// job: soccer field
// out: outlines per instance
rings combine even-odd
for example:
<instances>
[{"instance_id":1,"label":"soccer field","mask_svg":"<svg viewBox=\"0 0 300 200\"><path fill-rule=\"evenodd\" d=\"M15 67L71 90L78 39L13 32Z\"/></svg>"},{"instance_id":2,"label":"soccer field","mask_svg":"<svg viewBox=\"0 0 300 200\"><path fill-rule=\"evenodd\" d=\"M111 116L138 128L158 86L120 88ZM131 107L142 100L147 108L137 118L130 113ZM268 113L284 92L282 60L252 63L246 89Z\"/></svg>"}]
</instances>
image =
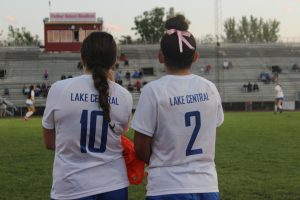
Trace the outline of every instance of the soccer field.
<instances>
[{"instance_id":1,"label":"soccer field","mask_svg":"<svg viewBox=\"0 0 300 200\"><path fill-rule=\"evenodd\" d=\"M287 112L275 115L271 112L254 112L248 113L245 112L241 113L225 113L225 119L224 124L217 130L216 159L221 199L224 200L300 200L300 112ZM0 140L1 144L0 151L0 199L7 200L45 200L49 198L51 183L52 164L54 153L44 148L42 138L41 118L37 117L25 122L19 118L14 118L0 119ZM137 186L131 186L129 193L129 200L140 200L144 199L145 189L145 184ZM132 137L132 133L128 133L129 137Z\"/></svg>"}]
</instances>

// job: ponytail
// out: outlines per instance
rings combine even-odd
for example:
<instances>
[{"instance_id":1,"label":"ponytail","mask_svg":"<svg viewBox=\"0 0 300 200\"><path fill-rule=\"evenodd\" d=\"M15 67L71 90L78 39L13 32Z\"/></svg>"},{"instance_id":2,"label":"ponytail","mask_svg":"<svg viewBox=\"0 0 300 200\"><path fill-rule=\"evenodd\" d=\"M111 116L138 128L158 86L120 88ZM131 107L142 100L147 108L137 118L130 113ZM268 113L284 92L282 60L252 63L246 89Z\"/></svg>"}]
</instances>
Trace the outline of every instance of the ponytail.
<instances>
[{"instance_id":1,"label":"ponytail","mask_svg":"<svg viewBox=\"0 0 300 200\"><path fill-rule=\"evenodd\" d=\"M104 115L103 113L104 118L108 123L111 121L110 116L110 105L108 101L109 93L109 84L107 78L107 72L102 69L103 68L97 67L93 69L92 74L94 85L99 94L99 108L100 106L103 110Z\"/></svg>"},{"instance_id":2,"label":"ponytail","mask_svg":"<svg viewBox=\"0 0 300 200\"><path fill-rule=\"evenodd\" d=\"M91 71L95 89L99 92L99 106L103 111L103 116L105 120L109 123L111 122L110 113L110 105L108 100L109 96L109 91L108 72L115 63L116 59L117 49L116 43L111 34L104 32L93 32L86 37L83 42L81 49L81 56L84 66Z\"/></svg>"}]
</instances>

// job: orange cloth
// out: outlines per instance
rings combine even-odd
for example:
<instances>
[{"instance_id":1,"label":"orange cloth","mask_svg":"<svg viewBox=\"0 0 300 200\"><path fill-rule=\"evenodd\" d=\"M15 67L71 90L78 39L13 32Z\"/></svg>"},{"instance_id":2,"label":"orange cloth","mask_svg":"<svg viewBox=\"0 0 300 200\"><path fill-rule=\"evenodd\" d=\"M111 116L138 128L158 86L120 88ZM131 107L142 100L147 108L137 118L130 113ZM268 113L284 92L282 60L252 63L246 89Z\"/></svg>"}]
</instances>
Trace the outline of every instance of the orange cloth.
<instances>
[{"instance_id":1,"label":"orange cloth","mask_svg":"<svg viewBox=\"0 0 300 200\"><path fill-rule=\"evenodd\" d=\"M128 181L129 179L130 184L134 184L136 185L140 184L143 180L144 176L144 169L145 165L143 161L139 160L135 155L134 145L132 141L123 135L121 137L121 143L123 147L123 155L125 160L127 171Z\"/></svg>"}]
</instances>

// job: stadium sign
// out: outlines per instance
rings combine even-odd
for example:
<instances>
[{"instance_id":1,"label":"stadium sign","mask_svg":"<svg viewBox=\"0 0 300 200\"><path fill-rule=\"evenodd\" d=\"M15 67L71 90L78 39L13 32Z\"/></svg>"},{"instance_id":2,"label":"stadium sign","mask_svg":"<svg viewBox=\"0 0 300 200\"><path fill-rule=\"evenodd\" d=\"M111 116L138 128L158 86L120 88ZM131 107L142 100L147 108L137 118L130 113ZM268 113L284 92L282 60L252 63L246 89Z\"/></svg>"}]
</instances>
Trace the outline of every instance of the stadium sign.
<instances>
[{"instance_id":1,"label":"stadium sign","mask_svg":"<svg viewBox=\"0 0 300 200\"><path fill-rule=\"evenodd\" d=\"M50 13L50 21L53 22L87 22L91 21L95 22L96 20L96 13L86 12L88 13Z\"/></svg>"}]
</instances>

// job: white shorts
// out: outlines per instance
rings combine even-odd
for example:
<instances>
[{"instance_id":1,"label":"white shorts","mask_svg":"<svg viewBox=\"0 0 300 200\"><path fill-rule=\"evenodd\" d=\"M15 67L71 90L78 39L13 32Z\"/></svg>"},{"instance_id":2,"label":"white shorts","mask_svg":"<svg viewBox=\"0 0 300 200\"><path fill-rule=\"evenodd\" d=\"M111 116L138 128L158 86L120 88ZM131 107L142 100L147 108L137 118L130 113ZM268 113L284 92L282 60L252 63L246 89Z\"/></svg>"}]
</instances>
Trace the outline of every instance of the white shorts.
<instances>
[{"instance_id":1,"label":"white shorts","mask_svg":"<svg viewBox=\"0 0 300 200\"><path fill-rule=\"evenodd\" d=\"M33 101L31 99L27 99L26 101L26 105L30 106L33 105Z\"/></svg>"}]
</instances>

